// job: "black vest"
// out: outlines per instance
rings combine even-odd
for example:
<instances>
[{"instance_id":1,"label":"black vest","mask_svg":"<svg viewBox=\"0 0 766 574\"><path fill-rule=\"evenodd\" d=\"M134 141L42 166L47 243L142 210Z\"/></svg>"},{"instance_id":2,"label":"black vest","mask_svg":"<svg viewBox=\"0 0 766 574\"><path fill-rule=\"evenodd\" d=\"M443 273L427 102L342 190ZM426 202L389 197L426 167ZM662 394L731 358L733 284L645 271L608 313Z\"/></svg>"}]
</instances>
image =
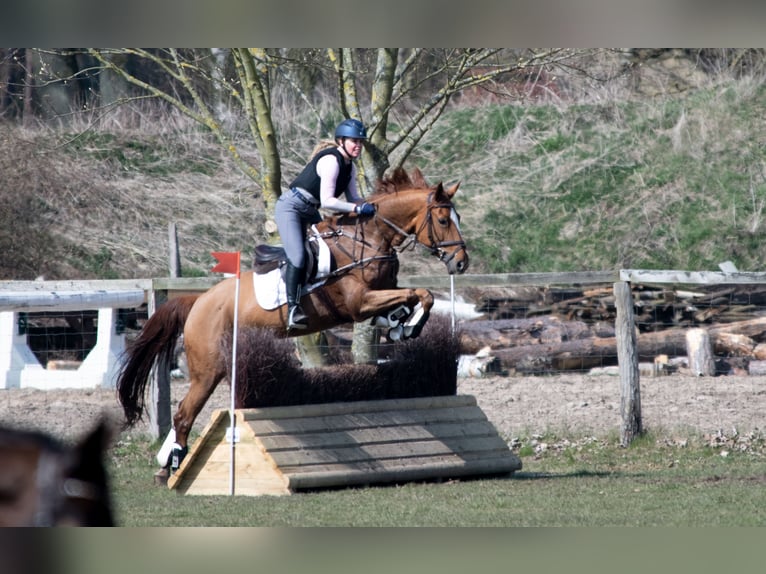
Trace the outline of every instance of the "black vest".
<instances>
[{"instance_id":1,"label":"black vest","mask_svg":"<svg viewBox=\"0 0 766 574\"><path fill-rule=\"evenodd\" d=\"M346 162L341 153L337 148L333 147L321 151L315 155L302 171L290 184L290 188L299 187L304 189L309 192L319 201L320 199L320 178L317 174L316 169L317 162L323 157L327 155L334 155L338 161L339 167L339 171L335 186L334 196L339 197L347 188L351 178L352 164Z\"/></svg>"}]
</instances>

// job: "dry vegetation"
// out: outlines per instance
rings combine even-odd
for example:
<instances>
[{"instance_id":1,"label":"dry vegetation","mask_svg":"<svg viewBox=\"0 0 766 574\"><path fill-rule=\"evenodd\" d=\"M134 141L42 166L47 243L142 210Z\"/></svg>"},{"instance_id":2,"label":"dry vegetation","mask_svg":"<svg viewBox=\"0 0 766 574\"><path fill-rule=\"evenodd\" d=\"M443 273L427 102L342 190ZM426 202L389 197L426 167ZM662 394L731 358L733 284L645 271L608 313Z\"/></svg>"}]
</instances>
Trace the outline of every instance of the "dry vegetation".
<instances>
[{"instance_id":1,"label":"dry vegetation","mask_svg":"<svg viewBox=\"0 0 766 574\"><path fill-rule=\"evenodd\" d=\"M213 260L208 253L215 250L242 250L246 255L259 239L263 210L253 183L222 159L219 147L194 133L176 134L172 139L166 134L127 130L117 135L99 132L65 133L0 126L0 171L4 179L0 200L0 279L31 279L43 275L46 279L158 277L167 274L168 224L177 223L183 266L189 274L201 274Z\"/></svg>"}]
</instances>

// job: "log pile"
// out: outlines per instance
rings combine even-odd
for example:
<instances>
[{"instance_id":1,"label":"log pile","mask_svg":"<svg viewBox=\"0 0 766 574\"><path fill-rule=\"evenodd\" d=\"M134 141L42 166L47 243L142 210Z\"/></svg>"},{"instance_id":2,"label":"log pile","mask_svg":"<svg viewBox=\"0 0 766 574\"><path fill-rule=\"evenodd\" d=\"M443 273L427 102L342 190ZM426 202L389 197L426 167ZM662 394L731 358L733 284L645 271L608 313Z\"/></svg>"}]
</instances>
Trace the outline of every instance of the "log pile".
<instances>
[{"instance_id":1,"label":"log pile","mask_svg":"<svg viewBox=\"0 0 766 574\"><path fill-rule=\"evenodd\" d=\"M586 370L617 365L617 346L613 326L616 313L612 285L600 287L573 288L522 287L518 288L475 290L468 298L477 301L476 310L484 314L484 319L460 322L462 353L475 353L489 346L503 371L529 374ZM642 285L633 288L639 360L656 366L660 362L667 367L662 372L687 367L688 331L700 328L706 331L717 374L729 373L764 372L766 368L766 333L766 286L756 285L718 286L697 286L693 289L683 289L666 286L655 288ZM695 348L693 355L705 352Z\"/></svg>"}]
</instances>

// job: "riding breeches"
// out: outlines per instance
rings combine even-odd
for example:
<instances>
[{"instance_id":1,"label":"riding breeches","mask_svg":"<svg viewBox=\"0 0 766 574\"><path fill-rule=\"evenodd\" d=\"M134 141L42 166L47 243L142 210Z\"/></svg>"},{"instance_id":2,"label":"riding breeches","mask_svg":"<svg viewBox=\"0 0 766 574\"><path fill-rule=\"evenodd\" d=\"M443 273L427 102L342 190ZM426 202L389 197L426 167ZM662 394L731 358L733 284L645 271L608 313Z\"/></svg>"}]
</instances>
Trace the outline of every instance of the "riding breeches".
<instances>
[{"instance_id":1,"label":"riding breeches","mask_svg":"<svg viewBox=\"0 0 766 574\"><path fill-rule=\"evenodd\" d=\"M308 225L318 223L322 219L317 206L313 205L304 198L291 190L287 190L280 196L275 209L275 219L280 237L288 260L293 266L300 269L304 267L305 254L304 249L305 231Z\"/></svg>"}]
</instances>

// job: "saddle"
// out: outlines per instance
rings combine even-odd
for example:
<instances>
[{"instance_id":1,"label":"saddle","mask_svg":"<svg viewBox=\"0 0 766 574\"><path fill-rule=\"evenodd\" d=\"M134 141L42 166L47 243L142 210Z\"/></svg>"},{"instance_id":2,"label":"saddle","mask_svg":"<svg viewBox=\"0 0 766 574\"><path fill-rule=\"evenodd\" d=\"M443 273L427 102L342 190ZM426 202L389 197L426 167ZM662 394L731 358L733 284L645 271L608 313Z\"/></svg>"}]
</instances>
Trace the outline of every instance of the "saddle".
<instances>
[{"instance_id":1,"label":"saddle","mask_svg":"<svg viewBox=\"0 0 766 574\"><path fill-rule=\"evenodd\" d=\"M276 246L265 244L260 244L255 247L253 261L253 269L256 274L266 274L280 267L282 277L284 278L285 265L287 260L284 248L280 246ZM304 241L305 261L303 283L306 284L313 282L317 277L319 269L320 248L319 243L320 239L313 237L309 237Z\"/></svg>"}]
</instances>

